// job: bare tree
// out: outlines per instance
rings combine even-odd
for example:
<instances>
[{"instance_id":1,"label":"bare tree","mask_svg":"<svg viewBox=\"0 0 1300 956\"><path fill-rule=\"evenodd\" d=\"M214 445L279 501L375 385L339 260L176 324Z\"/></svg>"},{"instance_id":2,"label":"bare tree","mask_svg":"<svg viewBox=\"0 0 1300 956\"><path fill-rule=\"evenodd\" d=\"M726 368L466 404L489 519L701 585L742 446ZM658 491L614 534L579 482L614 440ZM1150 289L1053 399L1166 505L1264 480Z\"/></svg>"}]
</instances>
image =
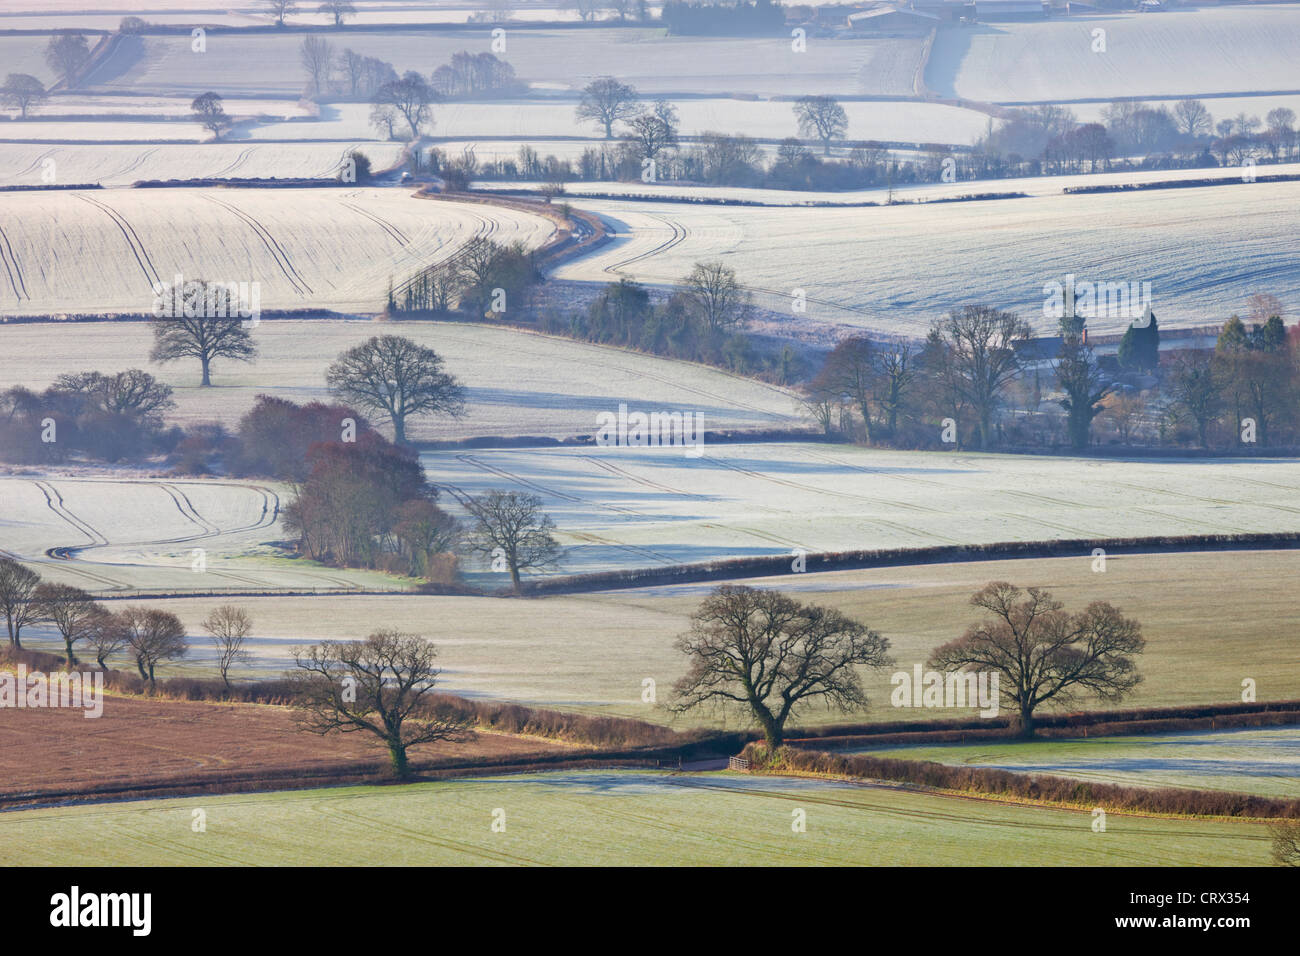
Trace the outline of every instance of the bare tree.
<instances>
[{"instance_id":1,"label":"bare tree","mask_svg":"<svg viewBox=\"0 0 1300 956\"><path fill-rule=\"evenodd\" d=\"M250 616L244 609L233 605L224 605L212 610L201 624L212 637L217 653L217 662L221 678L227 689L230 689L229 671L234 664L247 662L251 657L245 648L245 641L251 631L252 624Z\"/></svg>"},{"instance_id":2,"label":"bare tree","mask_svg":"<svg viewBox=\"0 0 1300 956\"><path fill-rule=\"evenodd\" d=\"M980 449L988 448L992 441L992 419L1003 392L1014 377L1019 365L1014 346L1030 337L1029 325L1013 314L982 305L967 305L936 325L934 330L944 346L954 374L952 382L962 402L970 407L976 416Z\"/></svg>"},{"instance_id":3,"label":"bare tree","mask_svg":"<svg viewBox=\"0 0 1300 956\"><path fill-rule=\"evenodd\" d=\"M1084 450L1090 445L1092 421L1104 410L1104 399L1113 392L1113 384L1101 370L1090 347L1085 343L1081 334L1081 325L1067 318L1062 324L1064 333L1060 351L1053 367L1058 382L1064 394L1058 402L1067 414L1067 431L1072 447L1076 450Z\"/></svg>"},{"instance_id":4,"label":"bare tree","mask_svg":"<svg viewBox=\"0 0 1300 956\"><path fill-rule=\"evenodd\" d=\"M37 587L33 597L40 619L54 624L65 642L67 667L74 667L77 663L74 651L74 644L86 638L95 621L97 614L102 612L89 593L74 586L59 584L42 584Z\"/></svg>"},{"instance_id":5,"label":"bare tree","mask_svg":"<svg viewBox=\"0 0 1300 956\"><path fill-rule=\"evenodd\" d=\"M613 123L632 117L637 112L637 92L632 86L622 83L610 76L604 76L591 81L583 90L576 114L578 120L596 122L603 126L606 139L613 139Z\"/></svg>"},{"instance_id":6,"label":"bare tree","mask_svg":"<svg viewBox=\"0 0 1300 956\"><path fill-rule=\"evenodd\" d=\"M412 415L424 413L438 413L457 418L464 414L464 388L455 377L443 369L443 360L435 351L401 336L376 336L342 354L326 371L326 382L331 392L345 402L356 406L361 410L387 414L392 422L396 443L406 442L406 419Z\"/></svg>"},{"instance_id":7,"label":"bare tree","mask_svg":"<svg viewBox=\"0 0 1300 956\"><path fill-rule=\"evenodd\" d=\"M838 139L843 139L847 131L848 123L846 112L837 100L829 96L804 96L795 102L794 111L801 135L819 140L823 145L825 155L829 156L831 141Z\"/></svg>"},{"instance_id":8,"label":"bare tree","mask_svg":"<svg viewBox=\"0 0 1300 956\"><path fill-rule=\"evenodd\" d=\"M62 76L67 86L71 87L75 82L77 74L88 61L90 56L89 44L86 37L79 33L64 33L51 36L45 49L44 56L46 63L53 71Z\"/></svg>"},{"instance_id":9,"label":"bare tree","mask_svg":"<svg viewBox=\"0 0 1300 956\"><path fill-rule=\"evenodd\" d=\"M562 549L553 536L555 528L553 520L542 511L542 500L537 495L492 490L463 503L475 522L470 534L470 549L482 555L493 564L495 571L499 561L510 572L514 592L518 593L521 585L520 571L553 568L562 557Z\"/></svg>"},{"instance_id":10,"label":"bare tree","mask_svg":"<svg viewBox=\"0 0 1300 956\"><path fill-rule=\"evenodd\" d=\"M41 621L40 606L35 600L35 593L41 582L40 575L9 558L0 556L0 606L5 612L9 641L15 647L21 649L21 628Z\"/></svg>"},{"instance_id":11,"label":"bare tree","mask_svg":"<svg viewBox=\"0 0 1300 956\"><path fill-rule=\"evenodd\" d=\"M149 359L158 364L192 357L200 360L202 371L202 387L211 386L210 365L215 358L227 358L248 362L254 361L257 351L250 333L239 318L223 318L198 315L192 317L160 317L152 320L154 343ZM195 290L193 294L207 297L206 292ZM206 283L194 283L200 287L206 287Z\"/></svg>"},{"instance_id":12,"label":"bare tree","mask_svg":"<svg viewBox=\"0 0 1300 956\"><path fill-rule=\"evenodd\" d=\"M405 119L408 124L412 138L419 138L425 125L432 126L431 104L435 95L427 82L420 74L409 70L399 79L386 82L376 91L374 103L378 106L390 106Z\"/></svg>"},{"instance_id":13,"label":"bare tree","mask_svg":"<svg viewBox=\"0 0 1300 956\"><path fill-rule=\"evenodd\" d=\"M97 607L96 612L88 622L85 633L85 643L90 646L101 669L107 670L107 659L126 645L129 630L120 616L111 613L101 607Z\"/></svg>"},{"instance_id":14,"label":"bare tree","mask_svg":"<svg viewBox=\"0 0 1300 956\"><path fill-rule=\"evenodd\" d=\"M1223 410L1223 387L1215 373L1213 362L1210 357L1199 353L1191 353L1175 362L1170 380L1172 398L1174 406L1189 416L1196 424L1199 442L1202 448L1208 448L1208 428Z\"/></svg>"},{"instance_id":15,"label":"bare tree","mask_svg":"<svg viewBox=\"0 0 1300 956\"><path fill-rule=\"evenodd\" d=\"M744 325L748 315L748 294L739 284L734 270L720 262L697 263L690 274L683 280L683 295L710 331L716 333L726 332Z\"/></svg>"},{"instance_id":16,"label":"bare tree","mask_svg":"<svg viewBox=\"0 0 1300 956\"><path fill-rule=\"evenodd\" d=\"M93 371L60 375L55 381L54 388L59 391L86 396L105 412L127 414L143 418L157 416L176 405L172 397L173 389L149 373L139 369L130 369L109 375Z\"/></svg>"},{"instance_id":17,"label":"bare tree","mask_svg":"<svg viewBox=\"0 0 1300 956\"><path fill-rule=\"evenodd\" d=\"M565 0L564 7L577 13L582 21L589 21L594 19L602 7L602 0Z\"/></svg>"},{"instance_id":18,"label":"bare tree","mask_svg":"<svg viewBox=\"0 0 1300 956\"><path fill-rule=\"evenodd\" d=\"M301 62L307 74L314 95L319 95L328 89L330 72L334 61L333 46L328 41L314 35L306 35L301 42L299 49Z\"/></svg>"},{"instance_id":19,"label":"bare tree","mask_svg":"<svg viewBox=\"0 0 1300 956\"><path fill-rule=\"evenodd\" d=\"M139 607L129 607L118 613L125 631L125 643L133 655L141 678L148 681L151 693L156 688L155 667L163 661L179 659L187 654L189 647L184 627L177 616L169 612Z\"/></svg>"},{"instance_id":20,"label":"bare tree","mask_svg":"<svg viewBox=\"0 0 1300 956\"><path fill-rule=\"evenodd\" d=\"M224 110L223 98L218 94L210 91L197 96L191 103L191 110L195 121L213 133L214 139L219 139L231 127L233 122L231 118Z\"/></svg>"},{"instance_id":21,"label":"bare tree","mask_svg":"<svg viewBox=\"0 0 1300 956\"><path fill-rule=\"evenodd\" d=\"M1179 132L1187 136L1193 137L1208 135L1212 132L1212 116L1201 100L1190 98L1177 101L1174 107L1174 114Z\"/></svg>"},{"instance_id":22,"label":"bare tree","mask_svg":"<svg viewBox=\"0 0 1300 956\"><path fill-rule=\"evenodd\" d=\"M662 150L674 148L678 145L677 114L675 107L668 101L660 99L654 105L653 109L639 112L626 122L629 128L628 141L633 144L643 159L655 159Z\"/></svg>"},{"instance_id":23,"label":"bare tree","mask_svg":"<svg viewBox=\"0 0 1300 956\"><path fill-rule=\"evenodd\" d=\"M835 609L801 603L780 592L724 584L715 589L691 617L692 629L677 640L675 647L689 658L689 671L674 686L672 709L680 713L704 704L747 706L760 726L771 751L783 745L786 721L809 703L820 702L844 712L869 705L858 668L880 668L891 664L888 639Z\"/></svg>"},{"instance_id":24,"label":"bare tree","mask_svg":"<svg viewBox=\"0 0 1300 956\"><path fill-rule=\"evenodd\" d=\"M319 14L332 16L335 27L343 27L345 18L356 16L356 8L347 0L327 0L318 7Z\"/></svg>"},{"instance_id":25,"label":"bare tree","mask_svg":"<svg viewBox=\"0 0 1300 956\"><path fill-rule=\"evenodd\" d=\"M876 364L874 351L871 342L865 336L853 336L840 341L828 356L814 383L824 392L845 397L855 404L863 419L868 442L874 440L875 434L874 418L871 403L876 387Z\"/></svg>"},{"instance_id":26,"label":"bare tree","mask_svg":"<svg viewBox=\"0 0 1300 956\"><path fill-rule=\"evenodd\" d=\"M298 11L297 3L293 0L258 0L262 5L268 9L278 26L284 26L286 17Z\"/></svg>"},{"instance_id":27,"label":"bare tree","mask_svg":"<svg viewBox=\"0 0 1300 956\"><path fill-rule=\"evenodd\" d=\"M1082 611L1071 615L1046 591L1032 586L1026 592L1008 582L992 582L973 595L969 603L992 614L993 621L971 625L962 637L934 650L929 666L942 670L990 670L1000 675L1000 694L1016 711L1020 736L1033 737L1035 709L1048 702L1063 704L1073 701L1080 692L1088 692L1108 702L1118 701L1141 682L1133 657L1145 649L1140 625L1107 602L1093 601Z\"/></svg>"},{"instance_id":28,"label":"bare tree","mask_svg":"<svg viewBox=\"0 0 1300 956\"><path fill-rule=\"evenodd\" d=\"M460 742L472 738L473 717L463 710L429 699L441 671L435 666L436 648L422 636L381 629L362 641L326 642L293 652L297 671L289 675L295 686L295 702L299 729L320 735L361 731L372 733L387 745L393 770L398 779L409 777L408 749L415 745L440 741Z\"/></svg>"},{"instance_id":29,"label":"bare tree","mask_svg":"<svg viewBox=\"0 0 1300 956\"><path fill-rule=\"evenodd\" d=\"M48 98L48 94L43 85L37 78L28 74L11 73L6 76L4 84L0 88L0 100L8 106L20 109L21 119L26 119L30 110L44 103Z\"/></svg>"},{"instance_id":30,"label":"bare tree","mask_svg":"<svg viewBox=\"0 0 1300 956\"><path fill-rule=\"evenodd\" d=\"M385 134L386 139L392 140L396 137L395 130L400 115L393 105L386 103L374 103L371 108L369 116L370 124Z\"/></svg>"}]
</instances>

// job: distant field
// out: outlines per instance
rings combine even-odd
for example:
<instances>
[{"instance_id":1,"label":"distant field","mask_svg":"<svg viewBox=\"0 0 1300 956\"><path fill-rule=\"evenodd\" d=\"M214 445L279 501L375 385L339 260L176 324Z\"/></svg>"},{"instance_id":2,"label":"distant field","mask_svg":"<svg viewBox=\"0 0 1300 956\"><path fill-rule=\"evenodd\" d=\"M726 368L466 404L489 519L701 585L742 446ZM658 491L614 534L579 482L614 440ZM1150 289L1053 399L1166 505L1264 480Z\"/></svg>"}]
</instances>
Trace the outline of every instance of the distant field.
<instances>
[{"instance_id":1,"label":"distant field","mask_svg":"<svg viewBox=\"0 0 1300 956\"><path fill-rule=\"evenodd\" d=\"M980 562L748 579L739 583L786 590L802 600L836 607L866 623L890 639L898 668L907 671L982 616L968 605L970 594L993 579L1047 588L1070 609L1105 599L1141 622L1148 645L1138 664L1145 679L1123 708L1239 702L1243 678L1255 678L1260 700L1294 699L1300 683L1300 658L1294 650L1294 634L1300 631L1300 607L1284 585L1300 573L1300 551L1111 556L1104 574L1091 571L1092 557ZM443 687L450 692L669 723L670 714L642 701L643 680L655 680L659 704L669 700L671 684L685 671L684 657L672 647L675 638L689 627L689 617L714 583L527 600L413 595L291 598L237 598L253 617L253 664L247 676L273 676L289 665L291 647L324 639L359 639L380 626L421 633L438 645ZM890 706L891 671L865 675L871 709L848 716L815 708L797 718L804 725L859 721L923 720L973 716L973 712L938 709L896 709ZM223 598L189 598L149 602L179 615L192 634L202 635L201 621ZM191 660L168 673L212 674L211 648L199 637ZM23 643L54 652L62 646L57 636L33 628ZM719 725L723 716L700 711L679 722L678 726ZM733 713L729 726L749 726ZM1087 709L1107 707L1089 698Z\"/></svg>"},{"instance_id":2,"label":"distant field","mask_svg":"<svg viewBox=\"0 0 1300 956\"><path fill-rule=\"evenodd\" d=\"M901 451L802 442L704 445L693 458L682 447L575 447L427 452L421 459L431 481L469 494L502 487L540 495L569 550L562 570L573 573L790 553L796 548L817 552L1052 539L1300 530L1300 508L1289 500L1300 488L1300 468L1286 460L1159 461Z\"/></svg>"},{"instance_id":3,"label":"distant field","mask_svg":"<svg viewBox=\"0 0 1300 956\"><path fill-rule=\"evenodd\" d=\"M329 400L324 373L341 352L377 334L401 334L435 349L467 389L467 415L460 420L432 417L412 419L407 430L413 440L455 439L487 435L542 435L560 438L596 432L598 413L617 410L619 402L702 413L708 429L805 428L791 391L715 369L620 349L481 324L409 321L386 323L334 320L263 320L252 333L260 352L256 363L213 362L213 387L201 388L198 363L181 362L158 366L147 362L153 334L142 322L0 324L0 349L14 360L0 363L0 390L19 384L40 390L62 374L95 368L106 371L134 367L146 368L174 388L177 406L168 417L182 424L216 420L234 428L262 392L296 401ZM375 419L375 426L391 434L388 422Z\"/></svg>"},{"instance_id":4,"label":"distant field","mask_svg":"<svg viewBox=\"0 0 1300 956\"><path fill-rule=\"evenodd\" d=\"M1090 97L1155 97L1220 92L1257 92L1300 88L1293 51L1300 45L1300 10L1293 6L1252 4L1206 9L1168 11L1155 16L1133 14L985 24L940 30L926 70L926 84L940 94L992 102L1068 100ZM1093 52L1093 30L1105 30L1105 52Z\"/></svg>"},{"instance_id":5,"label":"distant field","mask_svg":"<svg viewBox=\"0 0 1300 956\"><path fill-rule=\"evenodd\" d=\"M399 143L351 142L315 143L264 143L260 142L99 144L2 143L0 153L6 161L0 169L0 185L41 185L44 172L53 171L56 183L119 186L145 180L189 179L316 178L331 179L337 177L344 158L357 149L367 156L376 170L394 164L403 149ZM64 138L63 123L56 137L40 123L17 130L0 127L0 137L21 132L33 138ZM182 124L153 123L147 132L160 138L185 138ZM113 123L79 124L77 134L92 127L116 140L120 127Z\"/></svg>"},{"instance_id":6,"label":"distant field","mask_svg":"<svg viewBox=\"0 0 1300 956\"><path fill-rule=\"evenodd\" d=\"M1263 796L1293 798L1300 796L1300 728L1258 730L1239 730L1029 742L866 749L852 751L902 759L934 761L947 764L999 768L1019 772L1048 774L1126 786L1191 788L1252 793Z\"/></svg>"},{"instance_id":7,"label":"distant field","mask_svg":"<svg viewBox=\"0 0 1300 956\"><path fill-rule=\"evenodd\" d=\"M376 312L382 309L387 288L430 264L448 258L474 236L490 235L498 241L539 246L556 231L551 220L514 209L415 199L407 190L355 189L298 189L290 195L274 189L221 190L192 189L101 192L15 193L0 195L0 219L4 224L7 257L0 278L0 314L44 314L58 312L151 312L154 282L170 283L175 275L229 282L258 282L262 308L327 308Z\"/></svg>"},{"instance_id":8,"label":"distant field","mask_svg":"<svg viewBox=\"0 0 1300 956\"><path fill-rule=\"evenodd\" d=\"M1263 865L1269 862L1268 835L1263 825L1135 818L1111 813L1105 834L1092 833L1089 813L1013 806L813 780L721 775L671 775L628 771L536 774L377 788L348 788L0 813L0 834L9 864L34 865L63 863L74 857L80 865L467 865L1045 865ZM791 833L792 810L806 810L806 833ZM206 833L191 831L194 808L205 810ZM492 832L493 813L504 810L505 833Z\"/></svg>"},{"instance_id":9,"label":"distant field","mask_svg":"<svg viewBox=\"0 0 1300 956\"><path fill-rule=\"evenodd\" d=\"M1247 296L1264 289L1278 296L1291 312L1300 307L1300 183L1238 183L1230 185L1124 194L1034 196L1030 198L947 204L845 209L771 209L575 199L575 204L610 221L618 240L556 270L557 278L603 282L622 274L650 283L675 283L699 260L719 260L732 267L764 307L789 313L795 288L805 291L808 316L875 330L923 338L932 321L960 304L983 302L1017 311L1042 334L1054 333L1057 319L1044 316L1044 284L1071 274L1093 281L1151 283L1152 305L1162 328L1216 323L1243 309ZM1089 329L1101 333L1122 330L1129 318L1091 319ZM997 183L978 187L1002 191Z\"/></svg>"},{"instance_id":10,"label":"distant field","mask_svg":"<svg viewBox=\"0 0 1300 956\"><path fill-rule=\"evenodd\" d=\"M505 56L521 80L542 91L579 90L595 76L612 74L646 92L744 93L787 96L815 93L911 95L922 46L921 38L833 40L810 39L808 53L793 52L789 35L767 38L668 37L658 28L574 31L534 29L511 32ZM128 37L83 85L100 92L128 89L138 92L195 94L218 87L228 94L298 95L303 85L297 35L214 35L209 36L205 56L191 53L189 37ZM433 33L328 31L331 43L390 61L399 73L415 69L426 75L461 50L484 51L490 38L486 26ZM233 58L241 65L235 73L228 68Z\"/></svg>"}]
</instances>

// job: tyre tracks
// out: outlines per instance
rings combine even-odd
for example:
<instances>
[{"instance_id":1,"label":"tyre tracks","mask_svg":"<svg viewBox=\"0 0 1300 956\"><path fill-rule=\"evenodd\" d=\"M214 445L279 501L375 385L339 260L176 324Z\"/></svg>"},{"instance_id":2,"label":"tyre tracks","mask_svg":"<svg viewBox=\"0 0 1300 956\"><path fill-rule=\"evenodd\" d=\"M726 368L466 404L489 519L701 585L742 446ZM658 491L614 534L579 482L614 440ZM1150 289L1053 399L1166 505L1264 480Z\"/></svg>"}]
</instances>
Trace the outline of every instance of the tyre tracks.
<instances>
[{"instance_id":1,"label":"tyre tracks","mask_svg":"<svg viewBox=\"0 0 1300 956\"><path fill-rule=\"evenodd\" d=\"M202 198L223 208L234 215L248 226L262 243L288 281L298 296L304 297L315 292L301 276L279 243L266 227L255 217L232 204L205 194Z\"/></svg>"},{"instance_id":2,"label":"tyre tracks","mask_svg":"<svg viewBox=\"0 0 1300 956\"><path fill-rule=\"evenodd\" d=\"M150 285L151 290L156 286L162 284L160 276L143 244L134 228L122 214L108 205L81 193L73 193L74 197L99 209L107 215L118 228Z\"/></svg>"},{"instance_id":3,"label":"tyre tracks","mask_svg":"<svg viewBox=\"0 0 1300 956\"><path fill-rule=\"evenodd\" d=\"M27 289L21 267L7 235L0 226L0 263L3 263L9 283L18 302L25 298L30 301L30 295Z\"/></svg>"}]
</instances>

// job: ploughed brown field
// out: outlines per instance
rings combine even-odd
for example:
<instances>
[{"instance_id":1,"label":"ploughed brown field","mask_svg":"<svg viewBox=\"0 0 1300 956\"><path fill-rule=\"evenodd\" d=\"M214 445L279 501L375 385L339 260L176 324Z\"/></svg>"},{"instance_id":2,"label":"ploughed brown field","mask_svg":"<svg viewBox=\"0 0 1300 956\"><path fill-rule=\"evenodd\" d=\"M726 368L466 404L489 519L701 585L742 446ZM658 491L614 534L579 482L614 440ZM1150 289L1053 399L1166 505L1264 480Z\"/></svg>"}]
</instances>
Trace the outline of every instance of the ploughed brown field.
<instances>
[{"instance_id":1,"label":"ploughed brown field","mask_svg":"<svg viewBox=\"0 0 1300 956\"><path fill-rule=\"evenodd\" d=\"M0 709L0 807L62 799L114 798L162 793L243 791L383 779L387 765L387 750L374 735L356 733L319 736L295 730L289 708L257 704L229 704L107 696L102 717L87 720L80 709ZM431 771L473 760L497 764L568 752L580 759L583 750L536 739L481 732L471 742L423 744L409 750L413 771Z\"/></svg>"}]
</instances>

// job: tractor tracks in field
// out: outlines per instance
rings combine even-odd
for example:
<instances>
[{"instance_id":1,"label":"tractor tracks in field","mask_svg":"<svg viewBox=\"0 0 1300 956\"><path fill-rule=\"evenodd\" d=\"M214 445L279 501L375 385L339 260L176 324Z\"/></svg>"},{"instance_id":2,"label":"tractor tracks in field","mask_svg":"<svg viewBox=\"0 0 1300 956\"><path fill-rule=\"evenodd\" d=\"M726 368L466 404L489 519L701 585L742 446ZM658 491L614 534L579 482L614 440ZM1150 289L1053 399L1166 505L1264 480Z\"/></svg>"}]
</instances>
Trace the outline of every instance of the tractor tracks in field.
<instances>
[{"instance_id":1,"label":"tractor tracks in field","mask_svg":"<svg viewBox=\"0 0 1300 956\"><path fill-rule=\"evenodd\" d=\"M248 226L262 243L298 296L303 297L315 293L313 289L302 277L287 254L273 235L257 218L232 204L205 194L204 199L227 210Z\"/></svg>"},{"instance_id":2,"label":"tractor tracks in field","mask_svg":"<svg viewBox=\"0 0 1300 956\"><path fill-rule=\"evenodd\" d=\"M119 212L106 204L81 193L73 193L74 197L101 210L118 228L150 285L151 290L163 282L147 250L130 222Z\"/></svg>"},{"instance_id":3,"label":"tractor tracks in field","mask_svg":"<svg viewBox=\"0 0 1300 956\"><path fill-rule=\"evenodd\" d=\"M21 267L8 237L1 226L0 229L0 263L3 263L8 280L17 301L21 302L25 297L30 302L30 295L27 289Z\"/></svg>"}]
</instances>

